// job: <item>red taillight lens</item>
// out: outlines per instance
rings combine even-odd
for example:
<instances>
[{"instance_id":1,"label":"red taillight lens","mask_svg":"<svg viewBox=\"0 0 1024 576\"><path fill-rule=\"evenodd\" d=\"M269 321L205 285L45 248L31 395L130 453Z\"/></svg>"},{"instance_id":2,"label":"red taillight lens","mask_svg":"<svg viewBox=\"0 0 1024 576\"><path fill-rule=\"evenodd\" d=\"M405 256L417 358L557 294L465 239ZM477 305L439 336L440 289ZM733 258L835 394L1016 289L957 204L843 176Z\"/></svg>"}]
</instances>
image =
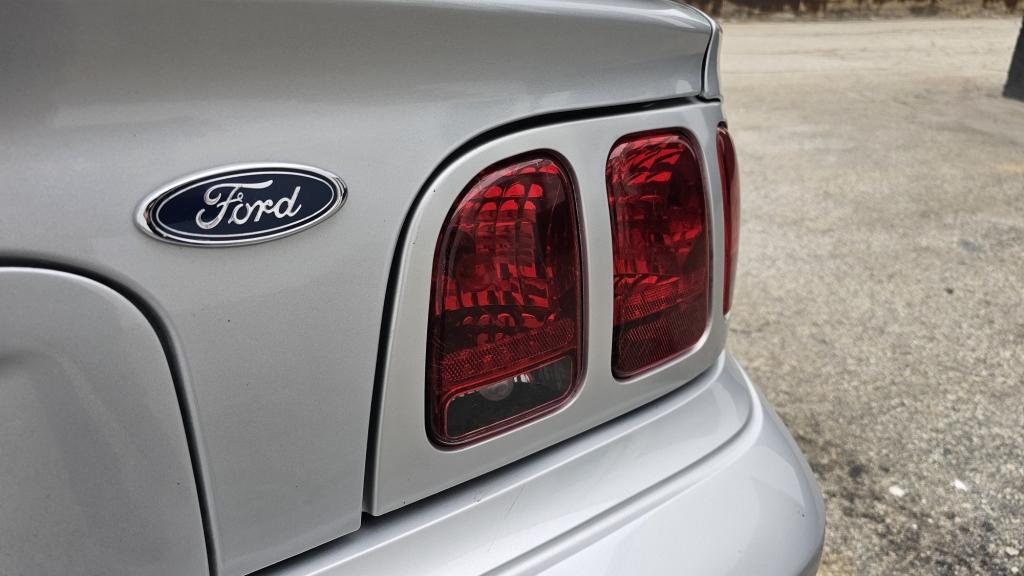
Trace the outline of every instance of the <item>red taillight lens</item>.
<instances>
[{"instance_id":1,"label":"red taillight lens","mask_svg":"<svg viewBox=\"0 0 1024 576\"><path fill-rule=\"evenodd\" d=\"M724 231L725 245L724 249L725 265L724 294L723 313L728 313L731 307L732 293L735 281L738 256L740 221L740 197L739 176L735 151L732 139L726 127L723 125L718 128L717 139L717 147L719 170L721 175L724 210Z\"/></svg>"},{"instance_id":2,"label":"red taillight lens","mask_svg":"<svg viewBox=\"0 0 1024 576\"><path fill-rule=\"evenodd\" d=\"M606 169L608 200L611 214L614 264L614 296L613 371L616 377L629 377L683 353L698 343L708 323L709 295L709 249L706 201L701 166L694 144L684 134L676 132L654 132L627 136L616 143L610 154Z\"/></svg>"},{"instance_id":3,"label":"red taillight lens","mask_svg":"<svg viewBox=\"0 0 1024 576\"><path fill-rule=\"evenodd\" d=\"M427 349L428 418L434 440L445 445L460 444L508 428L549 410L569 398L578 383L582 353L582 294L579 232L573 189L567 173L556 160L544 154L530 154L492 166L477 176L460 195L448 217L435 253Z\"/></svg>"}]
</instances>

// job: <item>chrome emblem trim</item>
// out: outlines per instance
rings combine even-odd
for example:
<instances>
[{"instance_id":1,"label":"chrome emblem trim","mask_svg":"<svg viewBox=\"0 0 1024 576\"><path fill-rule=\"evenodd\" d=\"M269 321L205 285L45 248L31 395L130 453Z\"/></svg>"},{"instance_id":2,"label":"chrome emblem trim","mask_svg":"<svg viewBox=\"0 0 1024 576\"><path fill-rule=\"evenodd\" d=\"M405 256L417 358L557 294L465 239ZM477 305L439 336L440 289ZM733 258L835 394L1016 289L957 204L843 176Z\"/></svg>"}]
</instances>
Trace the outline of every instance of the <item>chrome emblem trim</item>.
<instances>
[{"instance_id":1,"label":"chrome emblem trim","mask_svg":"<svg viewBox=\"0 0 1024 576\"><path fill-rule=\"evenodd\" d=\"M145 234L162 241L184 245L206 247L247 245L278 239L307 229L321 222L339 210L347 198L347 188L339 177L327 171L306 165L283 163L252 163L226 166L197 173L165 185L145 198L136 211L136 224Z\"/></svg>"}]
</instances>

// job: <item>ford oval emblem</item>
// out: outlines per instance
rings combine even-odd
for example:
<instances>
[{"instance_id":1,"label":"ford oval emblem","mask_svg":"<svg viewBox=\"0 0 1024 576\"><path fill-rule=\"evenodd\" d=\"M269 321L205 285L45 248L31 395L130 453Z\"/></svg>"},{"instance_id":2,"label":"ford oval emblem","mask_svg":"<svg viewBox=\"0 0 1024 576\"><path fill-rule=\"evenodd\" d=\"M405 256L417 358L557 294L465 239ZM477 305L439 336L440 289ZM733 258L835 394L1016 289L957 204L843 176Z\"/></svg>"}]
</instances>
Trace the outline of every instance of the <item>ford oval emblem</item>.
<instances>
[{"instance_id":1,"label":"ford oval emblem","mask_svg":"<svg viewBox=\"0 0 1024 576\"><path fill-rule=\"evenodd\" d=\"M166 186L149 196L140 207L136 219L139 226L148 234L158 239L175 243L200 246L227 246L249 244L272 240L304 230L324 220L340 208L346 197L346 187L340 178L326 171L307 166L288 164L254 164L227 167L194 175Z\"/></svg>"}]
</instances>

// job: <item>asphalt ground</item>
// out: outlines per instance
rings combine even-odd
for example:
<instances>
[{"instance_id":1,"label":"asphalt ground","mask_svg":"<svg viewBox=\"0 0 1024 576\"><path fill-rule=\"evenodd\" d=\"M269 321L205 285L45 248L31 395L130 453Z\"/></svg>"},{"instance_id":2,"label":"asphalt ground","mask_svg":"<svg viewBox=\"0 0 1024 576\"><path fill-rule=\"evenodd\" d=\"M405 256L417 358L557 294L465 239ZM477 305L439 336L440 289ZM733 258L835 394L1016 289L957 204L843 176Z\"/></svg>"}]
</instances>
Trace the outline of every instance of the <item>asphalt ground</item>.
<instances>
[{"instance_id":1,"label":"asphalt ground","mask_svg":"<svg viewBox=\"0 0 1024 576\"><path fill-rule=\"evenodd\" d=\"M1024 104L999 97L1021 21L1017 19L762 23L726 23L723 68L727 113L740 155L743 221L738 283L729 345L786 422L817 475L826 498L828 527L821 574L1024 574Z\"/></svg>"}]
</instances>

